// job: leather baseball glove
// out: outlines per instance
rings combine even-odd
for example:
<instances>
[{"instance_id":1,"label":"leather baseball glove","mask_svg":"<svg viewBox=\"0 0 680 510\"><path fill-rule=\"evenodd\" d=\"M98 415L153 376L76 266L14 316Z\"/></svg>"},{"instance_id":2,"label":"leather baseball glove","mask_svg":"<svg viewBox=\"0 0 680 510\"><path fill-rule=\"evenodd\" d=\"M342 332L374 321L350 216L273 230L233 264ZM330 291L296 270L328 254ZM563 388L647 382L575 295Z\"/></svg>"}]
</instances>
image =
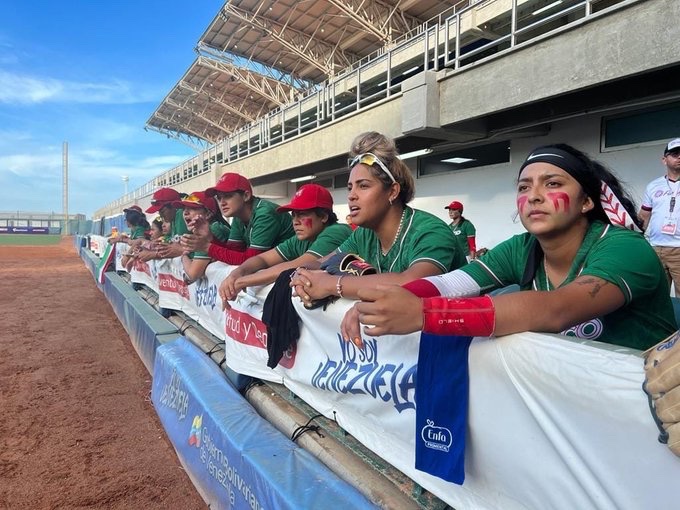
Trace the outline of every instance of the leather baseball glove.
<instances>
[{"instance_id":1,"label":"leather baseball glove","mask_svg":"<svg viewBox=\"0 0 680 510\"><path fill-rule=\"evenodd\" d=\"M359 276L377 273L376 269L357 255L353 254L340 253L336 253L320 266L320 269L332 275L344 275ZM305 306L309 309L315 309L321 307L325 310L329 305L337 300L338 296L332 295L313 301Z\"/></svg>"},{"instance_id":2,"label":"leather baseball glove","mask_svg":"<svg viewBox=\"0 0 680 510\"><path fill-rule=\"evenodd\" d=\"M647 394L650 405L650 409L660 431L659 441L668 445L672 452L680 457L680 330L647 351L644 368L646 377L642 387Z\"/></svg>"},{"instance_id":3,"label":"leather baseball glove","mask_svg":"<svg viewBox=\"0 0 680 510\"><path fill-rule=\"evenodd\" d=\"M356 276L361 276L371 274L376 274L377 270L356 254L349 254L340 252L335 254L319 267L330 274L337 275L344 274Z\"/></svg>"}]
</instances>

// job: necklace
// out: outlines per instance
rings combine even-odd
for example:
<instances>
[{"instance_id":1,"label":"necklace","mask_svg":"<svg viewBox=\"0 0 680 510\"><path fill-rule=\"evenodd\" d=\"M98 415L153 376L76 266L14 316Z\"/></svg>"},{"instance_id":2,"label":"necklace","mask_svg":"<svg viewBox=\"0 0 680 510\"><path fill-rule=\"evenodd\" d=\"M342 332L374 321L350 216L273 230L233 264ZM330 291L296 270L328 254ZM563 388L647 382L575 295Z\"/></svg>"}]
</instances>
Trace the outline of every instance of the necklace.
<instances>
[{"instance_id":1,"label":"necklace","mask_svg":"<svg viewBox=\"0 0 680 510\"><path fill-rule=\"evenodd\" d=\"M405 216L406 212L406 208L404 208L400 220L399 225L394 238L392 242L386 250L382 249L381 244L379 239L377 239L377 245L379 249L383 256L385 256L389 253L392 248L396 243L400 235L402 229Z\"/></svg>"}]
</instances>

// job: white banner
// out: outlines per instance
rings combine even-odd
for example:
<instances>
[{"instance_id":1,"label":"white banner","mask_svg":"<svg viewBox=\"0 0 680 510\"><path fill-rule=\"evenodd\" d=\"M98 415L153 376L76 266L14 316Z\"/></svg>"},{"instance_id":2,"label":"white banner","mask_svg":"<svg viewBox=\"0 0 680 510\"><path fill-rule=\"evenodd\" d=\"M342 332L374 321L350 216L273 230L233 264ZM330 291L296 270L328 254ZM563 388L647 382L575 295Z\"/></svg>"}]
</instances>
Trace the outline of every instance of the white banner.
<instances>
[{"instance_id":1,"label":"white banner","mask_svg":"<svg viewBox=\"0 0 680 510\"><path fill-rule=\"evenodd\" d=\"M100 257L105 250L107 245L107 238L102 236L96 235L90 235L90 251L91 251Z\"/></svg>"},{"instance_id":2,"label":"white banner","mask_svg":"<svg viewBox=\"0 0 680 510\"><path fill-rule=\"evenodd\" d=\"M137 258L133 259L133 265L130 272L131 282L143 284L157 293L159 292L157 274L158 276L156 261L144 262Z\"/></svg>"},{"instance_id":3,"label":"white banner","mask_svg":"<svg viewBox=\"0 0 680 510\"><path fill-rule=\"evenodd\" d=\"M115 265L115 269L118 273L118 271L126 271L126 269L122 263L122 257L129 251L130 247L125 243L116 243Z\"/></svg>"},{"instance_id":4,"label":"white banner","mask_svg":"<svg viewBox=\"0 0 680 510\"><path fill-rule=\"evenodd\" d=\"M232 268L220 263L209 264L205 278L187 287L181 279L180 259L159 263L161 306L183 310L225 341L227 364L233 371L284 384L323 415L336 421L370 449L450 505L462 509L570 509L579 508L616 509L675 508L677 504L676 480L680 477L680 460L656 440L658 432L650 415L641 385L644 377L641 359L636 352L593 342L582 344L561 336L526 333L495 339L475 339L470 348L470 400L464 485L459 486L415 470L415 381L419 342L419 334L364 339L363 351L339 338L339 323L351 302L343 299L324 309L307 310L294 298L295 307L301 319L301 334L296 348L283 357L276 369L267 368L267 329L261 321L262 307L270 286L241 293L225 316L216 289Z\"/></svg>"},{"instance_id":5,"label":"white banner","mask_svg":"<svg viewBox=\"0 0 680 510\"><path fill-rule=\"evenodd\" d=\"M496 339L474 339L470 349L470 401L465 482L461 487L415 469L415 373L419 343L419 334L364 339L365 347L361 351L339 338L339 323L351 302L342 299L325 310L307 310L295 299L295 306L303 322L296 350L275 369L287 387L326 417L336 420L342 427L377 454L453 507L481 509L527 509L560 508L645 509L652 500L657 508L674 508L677 497L676 477L680 476L680 460L656 440L658 433L650 415L641 385L644 377L641 358L633 351L596 343L582 344L562 336L527 333ZM229 366L268 380L275 380L267 366L266 340L259 345L254 334L262 314L251 309L250 319L243 311L227 320L227 333L239 338L227 341Z\"/></svg>"}]
</instances>

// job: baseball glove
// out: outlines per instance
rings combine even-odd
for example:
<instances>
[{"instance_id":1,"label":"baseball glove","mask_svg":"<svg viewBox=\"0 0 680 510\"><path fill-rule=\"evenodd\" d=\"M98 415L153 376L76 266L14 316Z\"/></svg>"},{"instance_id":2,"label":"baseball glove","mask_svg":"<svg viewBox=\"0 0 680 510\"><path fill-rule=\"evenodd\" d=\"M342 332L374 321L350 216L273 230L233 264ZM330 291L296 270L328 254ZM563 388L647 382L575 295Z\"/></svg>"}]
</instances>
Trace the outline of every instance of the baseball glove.
<instances>
[{"instance_id":1,"label":"baseball glove","mask_svg":"<svg viewBox=\"0 0 680 510\"><path fill-rule=\"evenodd\" d=\"M330 274L334 275L347 274L347 275L360 276L377 273L376 269L356 254L348 254L340 252L335 254L320 266L320 269L324 270Z\"/></svg>"},{"instance_id":2,"label":"baseball glove","mask_svg":"<svg viewBox=\"0 0 680 510\"><path fill-rule=\"evenodd\" d=\"M345 275L359 276L377 273L376 269L366 262L360 257L354 254L336 253L320 266L320 269L332 275ZM325 311L329 304L337 301L338 296L332 295L313 301L305 306L309 309L314 309L322 307Z\"/></svg>"},{"instance_id":3,"label":"baseball glove","mask_svg":"<svg viewBox=\"0 0 680 510\"><path fill-rule=\"evenodd\" d=\"M650 409L660 431L659 441L668 445L673 453L680 457L680 330L645 352L645 380L643 388L647 394L650 405Z\"/></svg>"}]
</instances>

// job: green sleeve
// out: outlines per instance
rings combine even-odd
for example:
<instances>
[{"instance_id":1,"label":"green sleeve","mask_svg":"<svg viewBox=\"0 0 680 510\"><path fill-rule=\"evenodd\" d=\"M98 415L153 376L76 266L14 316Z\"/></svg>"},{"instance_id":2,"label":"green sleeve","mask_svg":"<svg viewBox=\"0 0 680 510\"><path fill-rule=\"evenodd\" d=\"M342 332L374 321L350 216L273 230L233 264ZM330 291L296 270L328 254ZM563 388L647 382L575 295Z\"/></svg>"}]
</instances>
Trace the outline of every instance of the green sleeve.
<instances>
[{"instance_id":1,"label":"green sleeve","mask_svg":"<svg viewBox=\"0 0 680 510\"><path fill-rule=\"evenodd\" d=\"M213 221L210 225L210 230L214 237L220 241L226 242L229 238L230 234L230 226L226 224L219 221Z\"/></svg>"},{"instance_id":2,"label":"green sleeve","mask_svg":"<svg viewBox=\"0 0 680 510\"><path fill-rule=\"evenodd\" d=\"M268 250L293 235L292 222L290 214L276 213L276 203L261 200L253 216L249 247L261 250Z\"/></svg>"},{"instance_id":3,"label":"green sleeve","mask_svg":"<svg viewBox=\"0 0 680 510\"><path fill-rule=\"evenodd\" d=\"M452 266L457 250L455 239L453 234L449 227L442 221L437 218L424 217L423 219L415 218L413 219L418 222L417 228L409 235L408 241L409 247L408 267L418 262L426 261L434 264L444 272L454 269Z\"/></svg>"},{"instance_id":4,"label":"green sleeve","mask_svg":"<svg viewBox=\"0 0 680 510\"><path fill-rule=\"evenodd\" d=\"M203 252L195 251L196 252L191 252L187 255L193 260L205 259L209 259L211 258L208 254L207 252Z\"/></svg>"},{"instance_id":5,"label":"green sleeve","mask_svg":"<svg viewBox=\"0 0 680 510\"><path fill-rule=\"evenodd\" d=\"M351 235L352 231L348 225L336 223L335 224L328 226L319 234L306 251L315 255L318 257L323 257L334 251L339 246Z\"/></svg>"},{"instance_id":6,"label":"green sleeve","mask_svg":"<svg viewBox=\"0 0 680 510\"><path fill-rule=\"evenodd\" d=\"M484 292L514 284L519 284L522 278L529 251L533 246L535 239L527 234L520 234L501 243L489 251L482 257L474 260L460 269L474 279Z\"/></svg>"},{"instance_id":7,"label":"green sleeve","mask_svg":"<svg viewBox=\"0 0 680 510\"><path fill-rule=\"evenodd\" d=\"M237 218L233 218L232 221L228 240L234 242L245 242L245 227L241 220Z\"/></svg>"},{"instance_id":8,"label":"green sleeve","mask_svg":"<svg viewBox=\"0 0 680 510\"><path fill-rule=\"evenodd\" d=\"M662 267L656 254L642 235L615 227L609 227L609 233L598 241L589 254L585 265L580 275L589 275L601 278L614 284L623 292L627 305L633 300L656 293L660 286L666 283L666 278Z\"/></svg>"},{"instance_id":9,"label":"green sleeve","mask_svg":"<svg viewBox=\"0 0 680 510\"><path fill-rule=\"evenodd\" d=\"M189 233L189 231L184 220L183 215L183 209L177 209L174 220L172 223L171 236L174 240L178 236Z\"/></svg>"},{"instance_id":10,"label":"green sleeve","mask_svg":"<svg viewBox=\"0 0 680 510\"><path fill-rule=\"evenodd\" d=\"M468 220L466 220L463 230L464 234L465 233L466 237L471 237L476 235L476 230L473 224Z\"/></svg>"},{"instance_id":11,"label":"green sleeve","mask_svg":"<svg viewBox=\"0 0 680 510\"><path fill-rule=\"evenodd\" d=\"M366 260L368 260L369 256L367 253L362 253L359 247L360 238L362 234L365 229L359 227L351 233L349 237L337 248L337 251L344 253L350 253L357 254Z\"/></svg>"},{"instance_id":12,"label":"green sleeve","mask_svg":"<svg viewBox=\"0 0 680 510\"><path fill-rule=\"evenodd\" d=\"M275 249L284 260L288 261L293 260L305 253L310 243L307 241L301 241L294 236L277 245Z\"/></svg>"}]
</instances>

